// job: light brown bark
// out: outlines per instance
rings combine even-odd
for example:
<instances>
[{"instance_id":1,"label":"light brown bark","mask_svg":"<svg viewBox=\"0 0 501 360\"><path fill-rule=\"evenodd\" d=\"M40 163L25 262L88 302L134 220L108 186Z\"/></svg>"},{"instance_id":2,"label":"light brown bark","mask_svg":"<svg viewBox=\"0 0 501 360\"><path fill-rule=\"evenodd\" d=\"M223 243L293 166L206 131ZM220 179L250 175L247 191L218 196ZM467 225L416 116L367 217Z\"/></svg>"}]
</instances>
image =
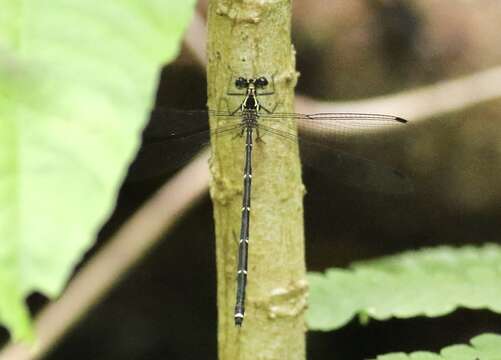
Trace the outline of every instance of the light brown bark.
<instances>
[{"instance_id":1,"label":"light brown bark","mask_svg":"<svg viewBox=\"0 0 501 360\"><path fill-rule=\"evenodd\" d=\"M305 359L305 326L303 317L306 306L307 286L305 276L302 198L304 193L301 177L297 143L269 135L263 137L264 142L255 143L253 155L253 177L252 186L248 281L245 319L242 328L235 327L233 317L236 281L236 259L241 212L244 153L244 140L230 136L213 136L211 168L212 175L211 190L216 228L216 244L218 279L218 332L219 356L220 360L267 359ZM208 82L209 108L215 110L235 109L243 99L237 96L226 96L236 76L251 77L265 76L274 79L275 95L260 98L265 107L272 108L278 103L277 111L290 113L293 109L293 89L296 82L295 55L290 38L291 1L286 0L213 0L209 3L208 20ZM213 118L212 129L218 126Z\"/></svg>"}]
</instances>

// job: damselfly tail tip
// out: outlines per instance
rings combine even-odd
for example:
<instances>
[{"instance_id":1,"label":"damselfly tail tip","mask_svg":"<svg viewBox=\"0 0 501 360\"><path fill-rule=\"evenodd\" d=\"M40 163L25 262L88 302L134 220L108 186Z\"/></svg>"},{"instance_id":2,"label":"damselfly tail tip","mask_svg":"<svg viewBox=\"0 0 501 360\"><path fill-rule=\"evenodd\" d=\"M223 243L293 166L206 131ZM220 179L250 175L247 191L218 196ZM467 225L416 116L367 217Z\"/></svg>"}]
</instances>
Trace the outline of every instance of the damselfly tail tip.
<instances>
[{"instance_id":1,"label":"damselfly tail tip","mask_svg":"<svg viewBox=\"0 0 501 360\"><path fill-rule=\"evenodd\" d=\"M406 123L409 121L405 119L400 117L395 117L395 120L401 123Z\"/></svg>"},{"instance_id":2,"label":"damselfly tail tip","mask_svg":"<svg viewBox=\"0 0 501 360\"><path fill-rule=\"evenodd\" d=\"M243 322L243 318L244 318L242 314L238 313L240 314L235 314L235 319L234 317L235 322L235 326L240 327L241 327Z\"/></svg>"}]
</instances>

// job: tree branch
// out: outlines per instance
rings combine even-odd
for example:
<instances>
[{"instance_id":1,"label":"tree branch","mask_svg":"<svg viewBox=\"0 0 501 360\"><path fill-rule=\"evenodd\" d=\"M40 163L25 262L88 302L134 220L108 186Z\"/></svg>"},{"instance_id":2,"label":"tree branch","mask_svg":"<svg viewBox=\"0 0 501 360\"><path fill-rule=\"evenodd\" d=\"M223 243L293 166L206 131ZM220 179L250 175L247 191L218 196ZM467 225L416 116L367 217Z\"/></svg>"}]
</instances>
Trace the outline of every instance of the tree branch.
<instances>
[{"instance_id":1,"label":"tree branch","mask_svg":"<svg viewBox=\"0 0 501 360\"><path fill-rule=\"evenodd\" d=\"M242 328L235 327L234 318L237 261L236 256L242 219L242 191L245 142L230 136L212 138L212 173L211 194L213 199L216 230L216 250L218 277L218 339L220 360L280 359L301 360L305 359L305 335L304 316L307 288L305 277L303 216L302 203L304 188L301 182L299 155L297 143L283 141L278 137L269 136L262 142L255 141L252 152L252 183L249 250L245 319ZM270 81L269 89L275 89L280 98L273 95L258 97L264 107L273 108L273 104L279 104L278 111L289 112L293 109L293 88L296 81L295 60L290 38L291 0L211 0L209 4L208 69L207 75L209 108L216 110L236 109L242 102L242 96L228 96L237 77L255 77L266 76ZM211 129L217 129L216 119L211 119Z\"/></svg>"},{"instance_id":2,"label":"tree branch","mask_svg":"<svg viewBox=\"0 0 501 360\"><path fill-rule=\"evenodd\" d=\"M498 66L455 79L442 81L438 83L411 90L401 92L397 94L381 96L365 100L329 102L314 101L306 97L297 97L298 107L305 112L347 112L351 111L362 112L389 113L409 119L414 123L447 113L459 111L465 108L477 105L482 102L490 101L501 97L501 66Z\"/></svg>"}]
</instances>

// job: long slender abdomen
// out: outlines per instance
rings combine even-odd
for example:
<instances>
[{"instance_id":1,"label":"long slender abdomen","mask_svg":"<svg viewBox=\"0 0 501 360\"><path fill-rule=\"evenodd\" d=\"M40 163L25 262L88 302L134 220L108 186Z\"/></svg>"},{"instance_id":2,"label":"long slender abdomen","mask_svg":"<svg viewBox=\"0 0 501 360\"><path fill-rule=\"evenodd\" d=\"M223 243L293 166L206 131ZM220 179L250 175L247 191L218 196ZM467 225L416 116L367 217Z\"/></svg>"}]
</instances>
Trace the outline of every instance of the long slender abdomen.
<instances>
[{"instance_id":1,"label":"long slender abdomen","mask_svg":"<svg viewBox=\"0 0 501 360\"><path fill-rule=\"evenodd\" d=\"M248 246L249 238L250 212L250 205L252 174L252 149L253 145L252 138L253 128L249 126L246 130L245 159L243 189L242 214L241 228L239 241L237 275L237 287L235 311L234 315L235 319L235 325L241 326L244 317L245 309L245 294L247 279Z\"/></svg>"}]
</instances>

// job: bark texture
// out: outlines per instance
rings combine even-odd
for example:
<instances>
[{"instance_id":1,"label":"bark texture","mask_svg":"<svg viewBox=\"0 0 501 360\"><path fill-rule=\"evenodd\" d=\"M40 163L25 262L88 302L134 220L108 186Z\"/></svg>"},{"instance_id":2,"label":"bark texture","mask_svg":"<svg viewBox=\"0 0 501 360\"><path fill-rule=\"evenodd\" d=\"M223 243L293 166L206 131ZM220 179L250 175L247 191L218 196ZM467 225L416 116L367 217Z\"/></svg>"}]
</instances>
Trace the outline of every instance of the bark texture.
<instances>
[{"instance_id":1,"label":"bark texture","mask_svg":"<svg viewBox=\"0 0 501 360\"><path fill-rule=\"evenodd\" d=\"M218 280L218 331L219 359L224 360L305 359L305 334L304 313L306 306L307 284L305 279L303 213L302 202L304 191L302 183L297 143L266 134L261 142L255 143L253 154L253 171L250 228L248 280L245 318L242 328L235 327L233 318L236 282L236 259L240 227L244 154L244 139L230 135L212 137L211 188L216 228L216 245ZM291 112L293 108L293 89L296 82L295 55L290 38L291 0L211 0L209 4L208 23L208 104L210 109L217 110L235 109L243 99L239 96L226 96L237 76L254 77L265 76L274 79L275 95L258 98L263 105L279 112ZM212 129L222 125L211 118Z\"/></svg>"}]
</instances>

